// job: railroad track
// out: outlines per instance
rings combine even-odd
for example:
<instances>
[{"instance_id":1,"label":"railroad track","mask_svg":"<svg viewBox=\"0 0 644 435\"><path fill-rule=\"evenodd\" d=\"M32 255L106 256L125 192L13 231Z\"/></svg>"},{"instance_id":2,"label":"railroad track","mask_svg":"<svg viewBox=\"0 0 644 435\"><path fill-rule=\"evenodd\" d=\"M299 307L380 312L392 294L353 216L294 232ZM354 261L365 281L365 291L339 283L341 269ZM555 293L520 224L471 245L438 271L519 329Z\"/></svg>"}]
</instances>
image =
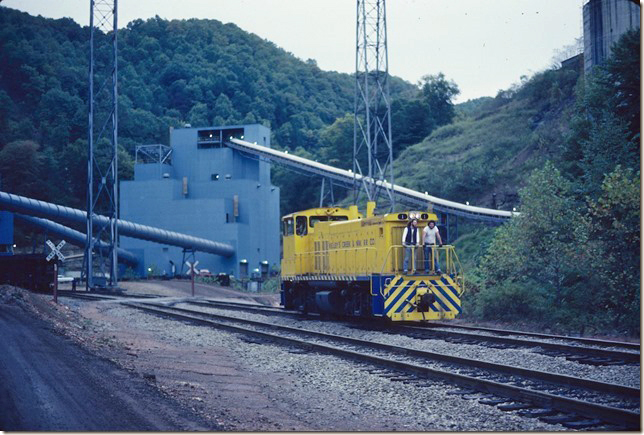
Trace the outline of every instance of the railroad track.
<instances>
[{"instance_id":1,"label":"railroad track","mask_svg":"<svg viewBox=\"0 0 644 435\"><path fill-rule=\"evenodd\" d=\"M640 430L640 390L635 388L473 360L430 352L410 349L343 336L249 320L147 302L120 301L124 305L168 317L219 328L240 334L253 336L261 339L324 353L329 353L355 361L364 369L393 381L399 381L419 388L433 386L432 382L440 381L458 385L460 389L452 393L462 395L466 399L476 399L483 403L496 406L505 411L516 411L526 417L537 417L549 423L559 423L571 428L599 428L603 430Z\"/></svg>"},{"instance_id":2,"label":"railroad track","mask_svg":"<svg viewBox=\"0 0 644 435\"><path fill-rule=\"evenodd\" d=\"M421 339L440 339L454 343L480 345L504 349L511 348L533 348L535 352L551 356L564 357L569 360L583 364L596 365L612 365L639 364L641 358L638 344L553 335L530 333L524 333L519 331L495 330L488 328L462 327L456 325L429 323L423 326L397 325L385 325L380 321L369 322L367 326L369 330L378 329L386 333L399 334ZM206 301L189 301L193 304L208 307L239 310L270 315L287 315L301 318L304 314L276 307L256 306L249 304L204 300ZM483 334L436 329L437 327L470 330L481 330ZM516 338L522 336L533 337L543 339L538 341L525 338ZM351 326L363 329L363 325L353 322ZM547 341L541 341L547 339L568 342L566 343ZM488 335L495 332L501 335ZM615 349L622 346L623 350ZM584 345L573 344L569 343L579 343Z\"/></svg>"},{"instance_id":3,"label":"railroad track","mask_svg":"<svg viewBox=\"0 0 644 435\"><path fill-rule=\"evenodd\" d=\"M411 337L422 339L440 339L459 344L472 344L479 345L484 342L488 346L502 349L513 348L534 348L536 352L551 356L562 356L569 360L584 364L595 365L612 365L639 364L641 356L639 351L623 350L615 350L613 343L607 344L608 348L592 347L530 339L452 331L431 328L403 325L387 329L391 333L404 334ZM543 338L565 340L568 337L554 336L548 336ZM597 342L594 346L601 346Z\"/></svg>"},{"instance_id":4,"label":"railroad track","mask_svg":"<svg viewBox=\"0 0 644 435\"><path fill-rule=\"evenodd\" d=\"M626 342L594 339L589 338L565 336L521 331L471 326L453 324L437 322L427 323L425 327L432 328L441 328L458 329L472 331L479 331L491 333L503 336L522 336L555 340L562 340L579 343L585 345L593 345L605 347L615 347L639 351L641 347L639 343Z\"/></svg>"},{"instance_id":5,"label":"railroad track","mask_svg":"<svg viewBox=\"0 0 644 435\"><path fill-rule=\"evenodd\" d=\"M69 297L79 299L96 301L97 300L119 300L125 298L131 298L152 299L160 297L160 296L144 294L145 295L121 294L109 294L80 291L62 290L58 290L58 295L61 297Z\"/></svg>"}]
</instances>

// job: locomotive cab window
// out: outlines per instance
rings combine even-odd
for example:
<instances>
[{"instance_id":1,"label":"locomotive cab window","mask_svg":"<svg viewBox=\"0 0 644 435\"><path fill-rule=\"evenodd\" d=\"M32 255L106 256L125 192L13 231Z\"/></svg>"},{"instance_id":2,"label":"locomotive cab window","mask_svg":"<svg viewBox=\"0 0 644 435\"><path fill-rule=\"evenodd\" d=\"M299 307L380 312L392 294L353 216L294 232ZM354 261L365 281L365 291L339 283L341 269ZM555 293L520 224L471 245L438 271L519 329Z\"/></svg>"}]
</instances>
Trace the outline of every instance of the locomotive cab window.
<instances>
[{"instance_id":1,"label":"locomotive cab window","mask_svg":"<svg viewBox=\"0 0 644 435\"><path fill-rule=\"evenodd\" d=\"M309 227L314 228L316 223L318 222L329 221L344 221L348 220L348 216L311 216L309 219Z\"/></svg>"},{"instance_id":2,"label":"locomotive cab window","mask_svg":"<svg viewBox=\"0 0 644 435\"><path fill-rule=\"evenodd\" d=\"M296 219L296 234L300 236L306 235L308 232L307 224L307 220L306 216L297 216Z\"/></svg>"},{"instance_id":3,"label":"locomotive cab window","mask_svg":"<svg viewBox=\"0 0 644 435\"><path fill-rule=\"evenodd\" d=\"M328 216L311 216L309 219L309 223L311 228L314 228L316 223L319 222L324 221L328 221Z\"/></svg>"},{"instance_id":4,"label":"locomotive cab window","mask_svg":"<svg viewBox=\"0 0 644 435\"><path fill-rule=\"evenodd\" d=\"M294 223L293 218L288 218L283 220L283 235L286 236L290 236L294 234Z\"/></svg>"}]
</instances>

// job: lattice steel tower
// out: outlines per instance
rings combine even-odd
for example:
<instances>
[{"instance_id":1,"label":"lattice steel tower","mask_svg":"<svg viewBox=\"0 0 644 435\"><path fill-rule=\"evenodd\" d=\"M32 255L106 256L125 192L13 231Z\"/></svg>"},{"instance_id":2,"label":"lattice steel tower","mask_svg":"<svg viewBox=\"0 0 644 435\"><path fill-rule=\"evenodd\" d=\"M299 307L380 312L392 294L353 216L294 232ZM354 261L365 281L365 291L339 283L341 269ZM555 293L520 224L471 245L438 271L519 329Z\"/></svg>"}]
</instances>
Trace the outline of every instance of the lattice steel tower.
<instances>
[{"instance_id":1,"label":"lattice steel tower","mask_svg":"<svg viewBox=\"0 0 644 435\"><path fill-rule=\"evenodd\" d=\"M356 204L361 191L365 193L368 200L375 200L384 192L389 201L390 211L394 208L393 182L393 158L392 145L387 43L385 0L357 0L355 93L354 108L354 144L353 161L354 183L354 200ZM357 175L363 175L362 181L358 180Z\"/></svg>"},{"instance_id":2,"label":"lattice steel tower","mask_svg":"<svg viewBox=\"0 0 644 435\"><path fill-rule=\"evenodd\" d=\"M117 256L118 232L117 228L118 208L118 176L117 143L118 133L117 90L117 0L90 0L90 32L88 142L87 205L87 239L84 258L84 272L87 290L97 287L117 287ZM99 214L109 217L108 223L102 224L93 221L92 216ZM107 249L94 249L102 241Z\"/></svg>"}]
</instances>

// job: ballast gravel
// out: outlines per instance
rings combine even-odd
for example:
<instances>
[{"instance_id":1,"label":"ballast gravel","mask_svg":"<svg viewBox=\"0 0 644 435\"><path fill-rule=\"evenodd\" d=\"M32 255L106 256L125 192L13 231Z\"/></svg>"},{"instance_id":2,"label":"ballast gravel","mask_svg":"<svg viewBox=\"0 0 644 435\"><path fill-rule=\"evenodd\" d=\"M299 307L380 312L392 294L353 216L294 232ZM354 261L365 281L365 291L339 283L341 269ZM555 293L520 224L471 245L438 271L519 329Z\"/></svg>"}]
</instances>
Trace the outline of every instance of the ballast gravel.
<instances>
[{"instance_id":1,"label":"ballast gravel","mask_svg":"<svg viewBox=\"0 0 644 435\"><path fill-rule=\"evenodd\" d=\"M154 331L157 339L189 344L204 349L227 348L235 357L238 368L266 376L260 387L271 399L274 406L291 414L303 424L298 430L354 431L544 431L566 430L563 426L546 424L536 419L524 418L513 412L504 412L495 407L481 404L476 400L467 400L459 395L448 394L457 387L436 383L428 383L422 388L405 384L369 372L367 367L332 356L314 353L246 338L217 329L191 325L116 305L107 309L112 317L127 319L129 328Z\"/></svg>"},{"instance_id":2,"label":"ballast gravel","mask_svg":"<svg viewBox=\"0 0 644 435\"><path fill-rule=\"evenodd\" d=\"M115 325L124 324L136 335L152 334L157 341L170 343L177 348L202 349L205 356L226 348L226 355L234 369L252 376L257 388L270 404L261 407L271 407L282 420L271 422L271 415L259 410L245 420L233 411L237 408L252 409L260 405L222 402L225 397L215 390L202 390L196 399L193 393L176 390L172 394L187 395L184 400L199 400L202 407L225 408L222 424L230 430L351 431L554 431L570 430L560 425L551 425L534 418L523 418L515 412L503 412L496 407L479 403L477 394L466 396L453 394L459 387L428 381L406 384L372 372L374 367L362 365L334 356L321 354L268 342L216 329L163 318L112 302L96 302L104 316L101 321L93 321L93 330L108 334ZM359 329L337 322L299 319L204 307L185 303L176 303L178 307L336 334L412 348L563 374L636 387L640 385L640 366L587 366L558 357L541 355L528 349L497 349L474 345L449 343L441 340L414 339L409 337ZM72 310L81 310L88 302L67 299L67 303ZM144 349L132 349L141 359L146 355ZM238 388L250 388L246 382ZM243 396L244 400L252 401L253 397ZM209 415L219 412L205 410Z\"/></svg>"},{"instance_id":3,"label":"ballast gravel","mask_svg":"<svg viewBox=\"0 0 644 435\"><path fill-rule=\"evenodd\" d=\"M338 322L313 320L302 320L278 316L270 316L259 314L184 304L180 304L176 306L210 313L231 316L245 319L269 322L281 325L358 338L363 340L380 342L407 348L423 350L449 355L536 370L632 387L639 388L641 378L640 365L594 366L571 361L562 356L555 357L540 354L529 348L499 349L477 345L452 343L438 339L416 339L411 337L374 331L361 330Z\"/></svg>"}]
</instances>

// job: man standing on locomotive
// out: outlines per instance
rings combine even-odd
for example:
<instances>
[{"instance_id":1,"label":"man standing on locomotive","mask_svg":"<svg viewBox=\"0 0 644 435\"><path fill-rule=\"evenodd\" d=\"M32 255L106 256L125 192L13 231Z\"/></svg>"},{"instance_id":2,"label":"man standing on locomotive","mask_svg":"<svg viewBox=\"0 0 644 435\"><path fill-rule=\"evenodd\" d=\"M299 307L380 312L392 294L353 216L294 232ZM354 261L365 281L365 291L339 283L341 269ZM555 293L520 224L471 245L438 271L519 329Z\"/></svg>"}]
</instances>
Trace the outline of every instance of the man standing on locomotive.
<instances>
[{"instance_id":1,"label":"man standing on locomotive","mask_svg":"<svg viewBox=\"0 0 644 435\"><path fill-rule=\"evenodd\" d=\"M439 245L441 248L443 243L441 238L440 233L433 220L430 220L427 227L424 228L423 233L424 258L425 268L425 273L429 273L429 265L430 257L432 253L432 246L436 245L436 239L438 239ZM437 252L434 258L434 268L437 274L442 274L438 261L438 257Z\"/></svg>"},{"instance_id":2,"label":"man standing on locomotive","mask_svg":"<svg viewBox=\"0 0 644 435\"><path fill-rule=\"evenodd\" d=\"M409 257L412 256L412 250L415 250L421 244L420 239L420 233L417 227L418 222L417 219L412 219L404 230L402 237L402 243L404 247L404 259L403 266L404 272L406 275L408 271L409 261ZM415 270L415 264L412 264L412 270Z\"/></svg>"}]
</instances>

